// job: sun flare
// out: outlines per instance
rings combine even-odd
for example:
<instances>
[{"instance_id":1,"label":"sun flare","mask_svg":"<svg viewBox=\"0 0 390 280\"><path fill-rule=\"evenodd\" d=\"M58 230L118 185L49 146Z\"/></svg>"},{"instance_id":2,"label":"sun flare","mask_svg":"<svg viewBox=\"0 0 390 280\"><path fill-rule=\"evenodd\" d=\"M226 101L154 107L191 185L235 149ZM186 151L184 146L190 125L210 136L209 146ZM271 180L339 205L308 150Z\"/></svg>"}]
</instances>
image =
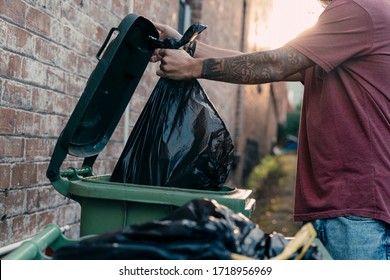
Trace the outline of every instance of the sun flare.
<instances>
[{"instance_id":1,"label":"sun flare","mask_svg":"<svg viewBox=\"0 0 390 280\"><path fill-rule=\"evenodd\" d=\"M270 16L263 26L255 28L254 31L250 32L249 39L249 47L252 49L272 49L280 47L306 29L314 25L323 9L317 0L273 0L273 5Z\"/></svg>"}]
</instances>

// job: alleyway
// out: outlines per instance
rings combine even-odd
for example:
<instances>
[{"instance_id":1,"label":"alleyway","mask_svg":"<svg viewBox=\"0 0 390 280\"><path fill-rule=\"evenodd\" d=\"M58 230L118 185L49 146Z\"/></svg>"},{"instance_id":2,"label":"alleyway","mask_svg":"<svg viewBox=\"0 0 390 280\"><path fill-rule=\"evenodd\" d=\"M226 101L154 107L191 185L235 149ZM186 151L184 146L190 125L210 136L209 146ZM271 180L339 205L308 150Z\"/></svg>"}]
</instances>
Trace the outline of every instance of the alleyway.
<instances>
[{"instance_id":1,"label":"alleyway","mask_svg":"<svg viewBox=\"0 0 390 280\"><path fill-rule=\"evenodd\" d=\"M254 190L254 196L256 199L256 208L250 219L257 224L264 232L269 233L275 231L281 233L286 236L294 236L296 232L300 229L302 223L293 221L294 188L295 182L296 158L296 154L288 154L276 157L267 157L255 168L251 174L248 185Z\"/></svg>"}]
</instances>

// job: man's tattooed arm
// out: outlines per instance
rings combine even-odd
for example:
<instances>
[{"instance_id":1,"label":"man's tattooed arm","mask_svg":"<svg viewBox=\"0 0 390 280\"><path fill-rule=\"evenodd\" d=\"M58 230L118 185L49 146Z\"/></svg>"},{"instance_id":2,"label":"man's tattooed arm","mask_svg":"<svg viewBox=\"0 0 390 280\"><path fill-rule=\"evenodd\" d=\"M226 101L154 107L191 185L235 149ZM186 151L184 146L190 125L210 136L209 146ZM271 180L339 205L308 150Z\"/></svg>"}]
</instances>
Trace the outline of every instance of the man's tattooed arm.
<instances>
[{"instance_id":1,"label":"man's tattooed arm","mask_svg":"<svg viewBox=\"0 0 390 280\"><path fill-rule=\"evenodd\" d=\"M312 61L292 47L286 46L275 50L258 52L223 58L214 58L204 59L202 69L201 77L206 79L243 84L256 84L280 81L285 80L289 80L288 77L315 64Z\"/></svg>"}]
</instances>

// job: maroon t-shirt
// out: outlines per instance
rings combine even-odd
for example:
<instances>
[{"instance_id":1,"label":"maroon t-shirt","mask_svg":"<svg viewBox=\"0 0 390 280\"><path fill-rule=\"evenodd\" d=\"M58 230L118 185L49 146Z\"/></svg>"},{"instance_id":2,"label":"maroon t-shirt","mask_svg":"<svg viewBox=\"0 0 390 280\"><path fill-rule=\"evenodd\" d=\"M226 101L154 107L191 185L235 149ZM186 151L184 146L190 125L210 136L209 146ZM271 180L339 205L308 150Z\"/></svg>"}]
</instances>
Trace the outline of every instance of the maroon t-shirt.
<instances>
[{"instance_id":1,"label":"maroon t-shirt","mask_svg":"<svg viewBox=\"0 0 390 280\"><path fill-rule=\"evenodd\" d=\"M348 215L363 216L381 220L390 223L390 0L334 0L325 10L314 28L307 30L288 44L315 62L316 66L306 70L304 74L304 85L305 89L302 110L299 140L297 182L296 189L295 220L309 220L329 218Z\"/></svg>"}]
</instances>

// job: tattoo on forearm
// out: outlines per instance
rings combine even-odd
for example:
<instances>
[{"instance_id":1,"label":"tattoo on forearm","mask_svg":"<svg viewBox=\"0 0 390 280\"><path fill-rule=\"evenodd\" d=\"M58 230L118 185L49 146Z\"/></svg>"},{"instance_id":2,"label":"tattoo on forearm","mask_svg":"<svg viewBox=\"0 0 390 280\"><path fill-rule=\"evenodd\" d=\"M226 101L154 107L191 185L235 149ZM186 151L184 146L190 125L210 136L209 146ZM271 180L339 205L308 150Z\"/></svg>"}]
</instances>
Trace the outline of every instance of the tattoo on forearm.
<instances>
[{"instance_id":1,"label":"tattoo on forearm","mask_svg":"<svg viewBox=\"0 0 390 280\"><path fill-rule=\"evenodd\" d=\"M299 52L290 47L284 47L276 50L240 55L232 57L211 59L205 59L203 63L202 74L203 78L234 83L253 84L272 82L281 80L286 77L310 66L314 64L311 61Z\"/></svg>"}]
</instances>

